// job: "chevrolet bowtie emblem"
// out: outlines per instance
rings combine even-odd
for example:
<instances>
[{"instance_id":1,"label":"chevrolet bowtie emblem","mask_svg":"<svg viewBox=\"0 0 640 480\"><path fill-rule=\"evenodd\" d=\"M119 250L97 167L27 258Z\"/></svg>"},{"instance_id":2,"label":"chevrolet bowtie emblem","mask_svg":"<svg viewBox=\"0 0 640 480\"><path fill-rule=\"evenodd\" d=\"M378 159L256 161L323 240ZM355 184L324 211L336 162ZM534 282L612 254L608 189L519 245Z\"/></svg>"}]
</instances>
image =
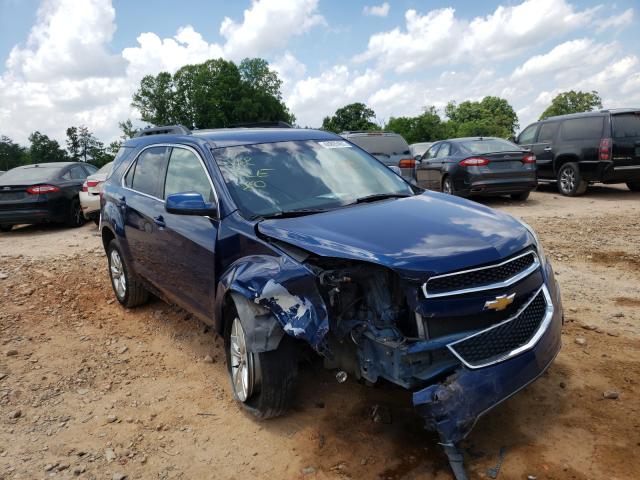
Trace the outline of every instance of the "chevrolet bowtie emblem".
<instances>
[{"instance_id":1,"label":"chevrolet bowtie emblem","mask_svg":"<svg viewBox=\"0 0 640 480\"><path fill-rule=\"evenodd\" d=\"M484 309L491 309L496 311L500 311L506 309L513 301L515 297L515 292L510 295L502 295L497 297L493 300L485 302Z\"/></svg>"}]
</instances>

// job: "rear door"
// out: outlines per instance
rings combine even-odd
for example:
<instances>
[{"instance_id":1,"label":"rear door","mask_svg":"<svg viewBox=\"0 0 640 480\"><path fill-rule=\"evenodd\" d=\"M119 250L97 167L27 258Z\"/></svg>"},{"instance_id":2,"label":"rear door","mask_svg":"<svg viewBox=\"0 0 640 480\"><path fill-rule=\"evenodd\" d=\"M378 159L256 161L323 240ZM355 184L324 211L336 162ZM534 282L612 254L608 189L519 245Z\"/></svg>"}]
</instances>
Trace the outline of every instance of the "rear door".
<instances>
[{"instance_id":1,"label":"rear door","mask_svg":"<svg viewBox=\"0 0 640 480\"><path fill-rule=\"evenodd\" d=\"M160 253L165 263L164 269L167 274L162 277L161 289L169 297L189 311L197 313L206 318L211 318L215 293L215 248L218 230L218 220L209 217L177 215L164 211L161 216L165 226L158 231L160 242ZM211 181L199 152L192 148L175 146L171 149L164 188L164 198L172 194L190 192L199 192L207 203L217 204L217 198Z\"/></svg>"},{"instance_id":2,"label":"rear door","mask_svg":"<svg viewBox=\"0 0 640 480\"><path fill-rule=\"evenodd\" d=\"M640 176L640 111L611 115L613 145L612 146L612 157L616 176L622 176L627 174L634 180Z\"/></svg>"},{"instance_id":3,"label":"rear door","mask_svg":"<svg viewBox=\"0 0 640 480\"><path fill-rule=\"evenodd\" d=\"M125 234L136 272L158 288L162 281L162 277L168 274L164 267L166 262L161 252L162 246L162 241L158 233L163 226L162 217L164 210L164 203L162 199L163 184L167 162L168 146L153 146L143 150L132 164L123 179L125 197L123 201L125 212Z\"/></svg>"},{"instance_id":4,"label":"rear door","mask_svg":"<svg viewBox=\"0 0 640 480\"><path fill-rule=\"evenodd\" d=\"M441 190L444 172L449 170L447 167L446 163L451 162L451 144L447 142L443 142L440 146L433 161L433 170L432 168L433 176L432 181L435 189Z\"/></svg>"},{"instance_id":5,"label":"rear door","mask_svg":"<svg viewBox=\"0 0 640 480\"><path fill-rule=\"evenodd\" d=\"M549 121L541 124L537 135L537 139L530 149L536 157L536 162L538 169L538 176L542 178L555 178L553 167L554 156L557 149L556 143L561 121Z\"/></svg>"},{"instance_id":6,"label":"rear door","mask_svg":"<svg viewBox=\"0 0 640 480\"><path fill-rule=\"evenodd\" d=\"M440 147L441 143L436 143L427 150L422 159L423 160L416 165L416 180L419 187L432 190L439 190L440 186L435 181L437 175L435 171L436 167L434 163L436 159L437 152Z\"/></svg>"}]
</instances>

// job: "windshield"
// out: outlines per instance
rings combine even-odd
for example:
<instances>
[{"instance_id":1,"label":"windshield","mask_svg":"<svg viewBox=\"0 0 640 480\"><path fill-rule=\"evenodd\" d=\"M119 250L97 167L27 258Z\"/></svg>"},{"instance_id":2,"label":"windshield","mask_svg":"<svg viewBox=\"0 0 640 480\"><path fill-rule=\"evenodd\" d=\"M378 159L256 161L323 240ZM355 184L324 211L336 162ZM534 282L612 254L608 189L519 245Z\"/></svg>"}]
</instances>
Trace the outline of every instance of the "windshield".
<instances>
[{"instance_id":1,"label":"windshield","mask_svg":"<svg viewBox=\"0 0 640 480\"><path fill-rule=\"evenodd\" d=\"M488 138L489 139L480 139L464 141L459 143L468 151L474 154L496 153L503 152L507 152L522 151L522 148L512 143L505 140Z\"/></svg>"},{"instance_id":2,"label":"windshield","mask_svg":"<svg viewBox=\"0 0 640 480\"><path fill-rule=\"evenodd\" d=\"M357 145L366 151L374 155L384 155L389 156L410 154L410 149L408 144L401 135L373 134L357 135L349 136L348 140Z\"/></svg>"},{"instance_id":3,"label":"windshield","mask_svg":"<svg viewBox=\"0 0 640 480\"><path fill-rule=\"evenodd\" d=\"M420 155L424 155L425 152L430 148L433 143L431 142L427 142L425 143L419 143L410 145L411 151L413 156Z\"/></svg>"},{"instance_id":4,"label":"windshield","mask_svg":"<svg viewBox=\"0 0 640 480\"><path fill-rule=\"evenodd\" d=\"M9 182L14 182L18 184L25 183L45 182L56 177L59 172L65 165L43 165L35 167L18 167L8 171L2 176L2 182L6 184Z\"/></svg>"},{"instance_id":5,"label":"windshield","mask_svg":"<svg viewBox=\"0 0 640 480\"><path fill-rule=\"evenodd\" d=\"M248 217L270 216L279 213L305 209L322 210L336 208L356 202L360 198L373 195L413 195L411 187L392 171L375 159L344 141L292 141L219 148L214 151L216 159L231 194L242 213Z\"/></svg>"}]
</instances>

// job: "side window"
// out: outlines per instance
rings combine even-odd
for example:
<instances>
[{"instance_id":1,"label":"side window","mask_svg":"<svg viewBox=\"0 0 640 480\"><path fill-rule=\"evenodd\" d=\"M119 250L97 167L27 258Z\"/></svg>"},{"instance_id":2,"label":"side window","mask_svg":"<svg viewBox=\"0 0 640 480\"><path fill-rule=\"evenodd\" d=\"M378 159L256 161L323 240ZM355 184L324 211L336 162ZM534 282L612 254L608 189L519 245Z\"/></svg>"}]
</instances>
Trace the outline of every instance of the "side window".
<instances>
[{"instance_id":1,"label":"side window","mask_svg":"<svg viewBox=\"0 0 640 480\"><path fill-rule=\"evenodd\" d=\"M544 143L553 142L555 139L559 128L560 122L551 122L542 124L538 138L538 143Z\"/></svg>"},{"instance_id":2,"label":"side window","mask_svg":"<svg viewBox=\"0 0 640 480\"><path fill-rule=\"evenodd\" d=\"M143 151L130 171L130 174L133 170L133 177L131 181L131 188L139 192L159 198L162 196L162 184L166 169L166 147L152 147Z\"/></svg>"},{"instance_id":3,"label":"side window","mask_svg":"<svg viewBox=\"0 0 640 480\"><path fill-rule=\"evenodd\" d=\"M424 159L430 159L435 157L439 148L442 145L440 144L435 144L437 145L433 145L426 153L424 157Z\"/></svg>"},{"instance_id":4,"label":"side window","mask_svg":"<svg viewBox=\"0 0 640 480\"><path fill-rule=\"evenodd\" d=\"M588 117L565 120L562 124L561 133L563 140L572 140L595 139L599 140L602 135L604 116L595 116L593 117Z\"/></svg>"},{"instance_id":5,"label":"side window","mask_svg":"<svg viewBox=\"0 0 640 480\"><path fill-rule=\"evenodd\" d=\"M208 177L198 157L192 151L182 148L173 148L170 156L164 191L164 198L171 194L187 192L196 192L201 194L205 202L213 203L215 199Z\"/></svg>"},{"instance_id":6,"label":"side window","mask_svg":"<svg viewBox=\"0 0 640 480\"><path fill-rule=\"evenodd\" d=\"M76 180L82 180L86 178L87 177L87 173L85 171L82 167L83 166L79 166L75 165L77 166L72 167L70 171L70 175L71 179Z\"/></svg>"},{"instance_id":7,"label":"side window","mask_svg":"<svg viewBox=\"0 0 640 480\"><path fill-rule=\"evenodd\" d=\"M528 127L520 134L518 138L517 143L522 144L531 144L534 142L536 131L538 126L539 125L535 124Z\"/></svg>"},{"instance_id":8,"label":"side window","mask_svg":"<svg viewBox=\"0 0 640 480\"><path fill-rule=\"evenodd\" d=\"M95 166L91 164L86 164L82 166L84 167L84 168L88 173L88 175L91 175L97 172L98 170L99 169Z\"/></svg>"},{"instance_id":9,"label":"side window","mask_svg":"<svg viewBox=\"0 0 640 480\"><path fill-rule=\"evenodd\" d=\"M438 151L436 156L437 158L446 157L450 155L450 144L448 143L443 143Z\"/></svg>"}]
</instances>

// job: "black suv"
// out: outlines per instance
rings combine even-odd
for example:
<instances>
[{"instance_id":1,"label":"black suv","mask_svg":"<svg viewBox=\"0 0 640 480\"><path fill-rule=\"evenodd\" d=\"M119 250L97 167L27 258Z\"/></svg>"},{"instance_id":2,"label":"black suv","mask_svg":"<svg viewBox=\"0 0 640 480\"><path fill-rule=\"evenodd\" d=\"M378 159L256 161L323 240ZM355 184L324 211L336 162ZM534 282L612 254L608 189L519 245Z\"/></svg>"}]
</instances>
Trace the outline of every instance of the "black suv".
<instances>
[{"instance_id":1,"label":"black suv","mask_svg":"<svg viewBox=\"0 0 640 480\"><path fill-rule=\"evenodd\" d=\"M539 180L557 180L558 188L562 195L577 196L585 192L589 183L599 182L608 184L625 183L631 191L640 191L640 109L613 109L551 117L533 124L524 129L516 139L516 143L530 150L536 155Z\"/></svg>"}]
</instances>

